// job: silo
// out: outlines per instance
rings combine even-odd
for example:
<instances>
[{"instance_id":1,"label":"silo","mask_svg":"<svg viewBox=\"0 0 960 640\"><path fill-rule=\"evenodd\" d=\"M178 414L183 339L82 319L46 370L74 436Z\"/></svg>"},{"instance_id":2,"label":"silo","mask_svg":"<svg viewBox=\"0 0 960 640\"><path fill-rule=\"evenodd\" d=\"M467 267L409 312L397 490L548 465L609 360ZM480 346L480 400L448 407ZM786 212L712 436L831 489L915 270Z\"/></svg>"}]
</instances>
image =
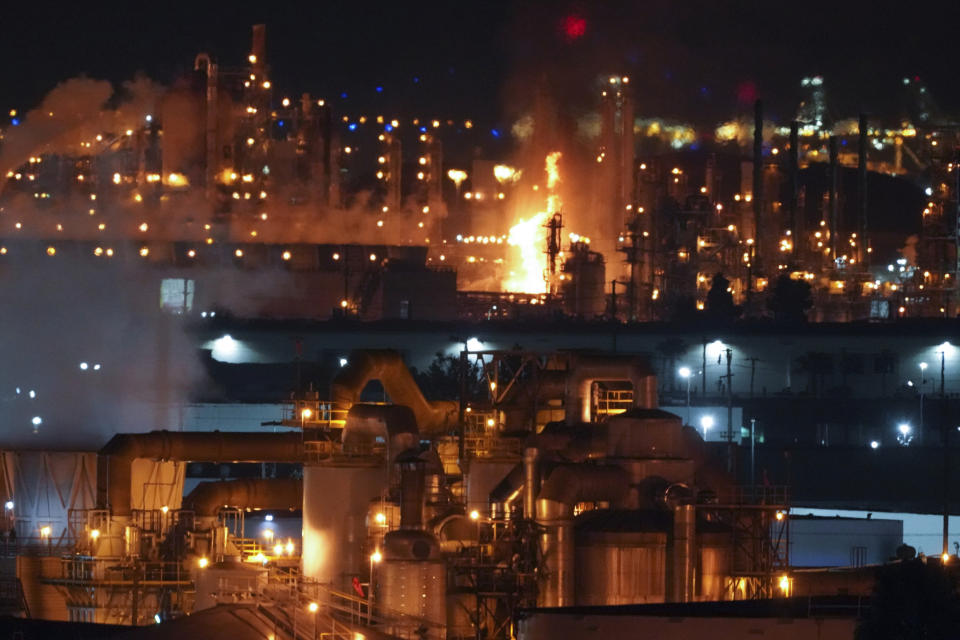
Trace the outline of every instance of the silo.
<instances>
[{"instance_id":1,"label":"silo","mask_svg":"<svg viewBox=\"0 0 960 640\"><path fill-rule=\"evenodd\" d=\"M604 258L600 253L589 251L584 243L576 243L571 248L571 256L564 262L560 279L560 288L563 298L564 310L569 315L587 318L603 315L606 307L605 290L605 267Z\"/></svg>"},{"instance_id":2,"label":"silo","mask_svg":"<svg viewBox=\"0 0 960 640\"><path fill-rule=\"evenodd\" d=\"M388 616L399 613L422 618L436 625L428 628L428 637L443 637L447 619L446 604L446 570L437 539L429 532L412 529L401 529L387 534L384 539L383 561L375 567L375 600L382 613Z\"/></svg>"},{"instance_id":3,"label":"silo","mask_svg":"<svg viewBox=\"0 0 960 640\"><path fill-rule=\"evenodd\" d=\"M576 526L575 574L576 586L576 606L648 603L665 602L668 527L670 519L663 512L645 511L598 511L585 513Z\"/></svg>"}]
</instances>

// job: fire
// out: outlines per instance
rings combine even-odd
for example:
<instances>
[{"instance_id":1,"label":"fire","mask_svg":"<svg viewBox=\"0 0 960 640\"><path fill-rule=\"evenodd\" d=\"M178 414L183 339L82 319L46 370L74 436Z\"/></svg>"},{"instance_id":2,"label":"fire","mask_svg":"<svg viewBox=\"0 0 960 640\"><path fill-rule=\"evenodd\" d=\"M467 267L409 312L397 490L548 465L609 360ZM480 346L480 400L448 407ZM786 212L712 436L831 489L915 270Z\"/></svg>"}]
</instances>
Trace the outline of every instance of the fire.
<instances>
[{"instance_id":1,"label":"fire","mask_svg":"<svg viewBox=\"0 0 960 640\"><path fill-rule=\"evenodd\" d=\"M528 293L544 293L548 290L545 275L547 264L547 257L544 251L547 233L544 224L561 206L561 198L554 190L560 182L559 163L562 154L557 151L547 155L545 165L548 192L545 211L541 211L526 219L521 218L510 230L507 242L511 246L519 248L519 268L510 272L510 276L504 284L508 291Z\"/></svg>"}]
</instances>

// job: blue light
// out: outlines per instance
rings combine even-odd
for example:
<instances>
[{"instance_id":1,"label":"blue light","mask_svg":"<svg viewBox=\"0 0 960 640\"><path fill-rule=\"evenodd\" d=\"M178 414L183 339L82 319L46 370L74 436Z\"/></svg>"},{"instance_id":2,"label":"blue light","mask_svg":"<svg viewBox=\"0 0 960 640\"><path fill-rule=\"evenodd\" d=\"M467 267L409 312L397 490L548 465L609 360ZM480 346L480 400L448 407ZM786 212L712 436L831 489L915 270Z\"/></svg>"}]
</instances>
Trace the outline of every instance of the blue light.
<instances>
[{"instance_id":1,"label":"blue light","mask_svg":"<svg viewBox=\"0 0 960 640\"><path fill-rule=\"evenodd\" d=\"M420 82L420 78L415 76L414 78L413 76L413 81L414 83L418 83Z\"/></svg>"},{"instance_id":2,"label":"blue light","mask_svg":"<svg viewBox=\"0 0 960 640\"><path fill-rule=\"evenodd\" d=\"M389 124L388 123L385 127L385 130L388 132L392 132L393 130L393 126Z\"/></svg>"},{"instance_id":3,"label":"blue light","mask_svg":"<svg viewBox=\"0 0 960 640\"><path fill-rule=\"evenodd\" d=\"M19 126L20 122L21 121L17 118L13 118L10 123L14 126Z\"/></svg>"},{"instance_id":4,"label":"blue light","mask_svg":"<svg viewBox=\"0 0 960 640\"><path fill-rule=\"evenodd\" d=\"M424 133L428 130L427 129L425 126L421 126L420 128L420 132L423 133Z\"/></svg>"},{"instance_id":5,"label":"blue light","mask_svg":"<svg viewBox=\"0 0 960 640\"><path fill-rule=\"evenodd\" d=\"M342 99L346 99L348 96L349 95L345 92L344 92L340 94L340 98Z\"/></svg>"},{"instance_id":6,"label":"blue light","mask_svg":"<svg viewBox=\"0 0 960 640\"><path fill-rule=\"evenodd\" d=\"M491 135L492 133L493 137L498 138L500 137L500 131L497 129L491 129Z\"/></svg>"},{"instance_id":7,"label":"blue light","mask_svg":"<svg viewBox=\"0 0 960 640\"><path fill-rule=\"evenodd\" d=\"M351 131L355 131L357 128L357 124L355 123L351 123L348 125L348 129Z\"/></svg>"},{"instance_id":8,"label":"blue light","mask_svg":"<svg viewBox=\"0 0 960 640\"><path fill-rule=\"evenodd\" d=\"M278 124L279 127L283 127L285 125L285 121L283 120L279 120L277 124Z\"/></svg>"},{"instance_id":9,"label":"blue light","mask_svg":"<svg viewBox=\"0 0 960 640\"><path fill-rule=\"evenodd\" d=\"M378 93L382 93L383 91L383 87L381 86L377 86L376 88L376 92Z\"/></svg>"}]
</instances>

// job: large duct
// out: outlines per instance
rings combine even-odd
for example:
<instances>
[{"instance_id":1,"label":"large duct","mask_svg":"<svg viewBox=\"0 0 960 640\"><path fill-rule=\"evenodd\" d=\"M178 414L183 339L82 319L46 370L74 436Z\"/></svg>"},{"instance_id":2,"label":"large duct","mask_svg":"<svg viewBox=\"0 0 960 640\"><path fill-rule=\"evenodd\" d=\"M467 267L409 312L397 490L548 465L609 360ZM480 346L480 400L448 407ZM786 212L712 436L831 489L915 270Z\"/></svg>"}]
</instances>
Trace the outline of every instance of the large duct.
<instances>
[{"instance_id":1,"label":"large duct","mask_svg":"<svg viewBox=\"0 0 960 640\"><path fill-rule=\"evenodd\" d=\"M202 517L214 516L221 507L236 507L248 509L285 510L297 510L302 508L303 500L303 484L301 479L289 478L271 478L269 479L240 479L225 481L202 482L183 500L183 508L193 510L196 515Z\"/></svg>"},{"instance_id":2,"label":"large duct","mask_svg":"<svg viewBox=\"0 0 960 640\"><path fill-rule=\"evenodd\" d=\"M98 452L102 463L98 465L98 504L103 508L110 508L114 516L125 516L131 513L131 469L133 461L139 458L199 462L283 462L298 463L303 461L303 447L302 434L295 432L280 433L212 432L195 433L155 431L141 434L117 434Z\"/></svg>"},{"instance_id":3,"label":"large duct","mask_svg":"<svg viewBox=\"0 0 960 640\"><path fill-rule=\"evenodd\" d=\"M387 405L355 404L348 411L342 436L344 447L349 450L365 445L371 445L378 437L388 444L388 460L400 453L415 446L418 441L418 426L413 412L409 407L402 405Z\"/></svg>"},{"instance_id":4,"label":"large duct","mask_svg":"<svg viewBox=\"0 0 960 640\"><path fill-rule=\"evenodd\" d=\"M541 536L541 550L544 566L540 574L540 597L537 605L547 607L573 606L575 595L574 566L575 558L573 522L575 504L582 502L607 501L613 506L627 497L629 489L628 473L619 466L559 466L550 475L544 483L536 502L536 522L545 529Z\"/></svg>"},{"instance_id":5,"label":"large duct","mask_svg":"<svg viewBox=\"0 0 960 640\"><path fill-rule=\"evenodd\" d=\"M570 424L591 422L591 385L596 382L621 381L630 381L634 393L633 402L634 407L656 408L658 403L655 375L644 358L602 356L586 357L580 356L573 361L567 381L565 397L565 421Z\"/></svg>"},{"instance_id":6,"label":"large duct","mask_svg":"<svg viewBox=\"0 0 960 640\"><path fill-rule=\"evenodd\" d=\"M331 399L336 409L348 410L358 401L365 386L372 380L379 380L393 403L408 407L413 411L419 431L425 434L443 433L454 428L457 422L458 406L457 402L429 402L424 397L398 352L390 350L365 350L352 352L349 361L331 385Z\"/></svg>"}]
</instances>

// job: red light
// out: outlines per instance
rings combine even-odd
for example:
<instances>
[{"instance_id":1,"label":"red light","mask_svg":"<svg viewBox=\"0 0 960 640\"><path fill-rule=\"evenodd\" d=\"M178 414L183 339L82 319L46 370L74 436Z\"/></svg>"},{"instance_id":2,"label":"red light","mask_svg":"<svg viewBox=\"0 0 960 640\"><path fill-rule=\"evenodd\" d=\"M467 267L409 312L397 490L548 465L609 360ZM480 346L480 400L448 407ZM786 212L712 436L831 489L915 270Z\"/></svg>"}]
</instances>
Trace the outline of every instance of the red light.
<instances>
[{"instance_id":1,"label":"red light","mask_svg":"<svg viewBox=\"0 0 960 640\"><path fill-rule=\"evenodd\" d=\"M584 36L586 31L587 22L583 17L577 14L569 14L562 19L560 25L562 33L567 42L572 42Z\"/></svg>"}]
</instances>

